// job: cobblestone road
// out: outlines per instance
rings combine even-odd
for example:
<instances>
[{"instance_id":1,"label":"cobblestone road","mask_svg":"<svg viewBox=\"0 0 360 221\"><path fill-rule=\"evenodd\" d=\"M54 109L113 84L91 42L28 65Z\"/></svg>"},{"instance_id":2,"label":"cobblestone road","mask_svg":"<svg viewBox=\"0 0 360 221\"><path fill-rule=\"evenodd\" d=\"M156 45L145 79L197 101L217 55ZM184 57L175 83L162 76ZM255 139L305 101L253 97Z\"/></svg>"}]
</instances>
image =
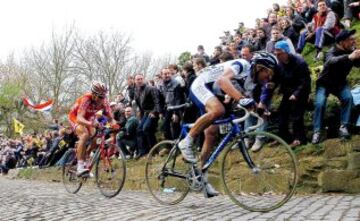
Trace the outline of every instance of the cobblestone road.
<instances>
[{"instance_id":1,"label":"cobblestone road","mask_svg":"<svg viewBox=\"0 0 360 221\"><path fill-rule=\"evenodd\" d=\"M0 178L0 220L104 220L355 220L360 220L360 196L325 195L301 197L296 197L281 208L275 211L265 214L248 212L236 206L226 197L217 197L210 200L204 199L200 194L190 194L181 204L174 206L162 206L155 202L147 192L132 192L124 191L118 196L112 199L107 199L101 196L97 189L86 187L81 190L79 194L75 195L68 194L60 183L49 183L30 181L11 180L4 178Z\"/></svg>"}]
</instances>

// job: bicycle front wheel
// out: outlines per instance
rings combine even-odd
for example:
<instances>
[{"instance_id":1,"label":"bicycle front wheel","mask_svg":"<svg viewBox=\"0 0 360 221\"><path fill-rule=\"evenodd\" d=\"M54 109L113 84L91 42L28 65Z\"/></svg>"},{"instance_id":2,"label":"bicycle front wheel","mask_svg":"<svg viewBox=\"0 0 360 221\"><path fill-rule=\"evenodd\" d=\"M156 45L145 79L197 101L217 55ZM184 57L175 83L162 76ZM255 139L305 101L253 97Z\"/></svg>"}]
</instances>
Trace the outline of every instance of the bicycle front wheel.
<instances>
[{"instance_id":1,"label":"bicycle front wheel","mask_svg":"<svg viewBox=\"0 0 360 221\"><path fill-rule=\"evenodd\" d=\"M63 161L62 164L62 179L64 186L67 191L68 192L72 194L76 194L80 189L82 185L82 179L84 178L79 177L76 175L77 167L77 162L76 153L74 149L69 149L64 155Z\"/></svg>"},{"instance_id":2,"label":"bicycle front wheel","mask_svg":"<svg viewBox=\"0 0 360 221\"><path fill-rule=\"evenodd\" d=\"M234 203L247 210L257 212L267 212L279 208L289 200L294 193L298 178L298 166L296 158L293 152L288 144L278 136L264 132L247 133L244 137L239 137L232 142L225 150L222 161L221 174L222 181L225 191ZM240 150L239 145L261 145L262 148L256 152L249 150L250 157L259 170L255 171L250 168L246 162Z\"/></svg>"},{"instance_id":3,"label":"bicycle front wheel","mask_svg":"<svg viewBox=\"0 0 360 221\"><path fill-rule=\"evenodd\" d=\"M164 205L173 205L178 203L182 201L189 192L189 186L186 180L186 177L189 171L189 164L185 163L179 150L175 146L175 142L169 140L167 141L163 141L154 146L148 155L148 156L145 168L145 174L146 182L148 189L154 198L159 202Z\"/></svg>"},{"instance_id":4,"label":"bicycle front wheel","mask_svg":"<svg viewBox=\"0 0 360 221\"><path fill-rule=\"evenodd\" d=\"M108 147L102 151L96 162L96 166L95 175L97 185L102 195L109 198L116 197L122 189L124 185L126 174L126 160L124 155L120 148L117 145L113 144Z\"/></svg>"}]
</instances>

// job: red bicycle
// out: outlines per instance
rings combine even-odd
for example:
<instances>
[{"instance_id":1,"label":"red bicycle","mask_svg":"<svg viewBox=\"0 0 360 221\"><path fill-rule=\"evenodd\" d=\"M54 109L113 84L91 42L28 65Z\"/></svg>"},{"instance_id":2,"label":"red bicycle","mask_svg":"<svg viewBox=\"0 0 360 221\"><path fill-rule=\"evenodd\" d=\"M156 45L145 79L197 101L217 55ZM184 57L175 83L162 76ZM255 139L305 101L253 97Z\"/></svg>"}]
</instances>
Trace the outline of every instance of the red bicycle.
<instances>
[{"instance_id":1,"label":"red bicycle","mask_svg":"<svg viewBox=\"0 0 360 221\"><path fill-rule=\"evenodd\" d=\"M111 198L115 196L120 192L124 185L126 174L126 168L125 157L121 149L117 146L115 137L117 130L112 129L105 127L107 122L102 122L96 130L95 135L89 140L91 141L96 140L96 147L87 166L90 172L90 173L80 177L76 175L77 165L76 150L75 148L71 148L65 153L62 168L62 180L66 190L70 193L75 194L79 191L84 183L91 177L90 175L95 165L95 178L97 186L102 194L106 197ZM105 139L112 134L109 139Z\"/></svg>"}]
</instances>

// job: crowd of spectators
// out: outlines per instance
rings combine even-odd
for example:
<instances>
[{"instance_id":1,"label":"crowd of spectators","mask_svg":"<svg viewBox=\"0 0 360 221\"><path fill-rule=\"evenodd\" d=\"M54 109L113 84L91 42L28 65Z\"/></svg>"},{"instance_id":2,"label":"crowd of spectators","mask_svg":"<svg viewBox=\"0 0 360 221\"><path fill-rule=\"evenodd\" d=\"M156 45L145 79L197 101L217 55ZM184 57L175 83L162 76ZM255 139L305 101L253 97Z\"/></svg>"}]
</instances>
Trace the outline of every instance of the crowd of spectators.
<instances>
[{"instance_id":1,"label":"crowd of spectators","mask_svg":"<svg viewBox=\"0 0 360 221\"><path fill-rule=\"evenodd\" d=\"M159 139L175 139L180 135L180 122L194 122L199 116L198 111L194 105L184 113L180 111L168 111L166 107L181 104L187 101L191 84L205 67L234 59L242 58L250 62L255 51L265 51L276 54L279 64L278 72L274 80L273 88L279 87L279 93L282 97L278 110L279 114L278 126L279 130L279 135L294 147L304 144L308 141L304 124L304 116L311 92L311 72L301 53L307 43L313 44L316 51L314 59L324 61L324 68L320 73L316 82L315 110L313 114L313 132L312 143L320 143L323 116L325 111L326 100L330 93L338 97L341 103L341 119L339 131L339 135L344 138L350 138L348 128L350 121L350 114L353 103L349 85L346 78L353 66L359 67L360 51L354 48L354 31L349 30L352 21L359 18L360 1L348 0L289 0L287 4L282 6L275 4L268 10L266 17L257 19L255 27L247 29L241 21L232 35L230 31L224 31L224 36L220 37L220 44L214 48L212 55L206 53L204 46L199 45L191 60L181 67L175 64L165 67L151 79L145 79L145 75L141 73L130 75L127 80L126 88L110 103L115 119L121 127L121 131L117 135L118 144L128 158L138 159L148 153L151 147L155 145ZM4 173L17 166L25 166L31 158L35 165L44 165L55 164L61 156L61 142L68 133L60 126L56 124L52 131L41 135L34 134L24 136L14 140L0 136L0 169ZM270 116L266 110L263 114L265 121ZM324 47L330 47L329 51L325 53ZM287 127L292 122L292 131ZM262 144L260 140L254 143L260 143L256 149ZM261 129L266 130L266 125Z\"/></svg>"},{"instance_id":2,"label":"crowd of spectators","mask_svg":"<svg viewBox=\"0 0 360 221\"><path fill-rule=\"evenodd\" d=\"M180 132L180 121L193 122L198 117L196 109L190 110L191 114L183 113L176 111L167 111L166 107L183 103L188 99L189 87L197 75L201 74L201 70L209 66L234 59L242 58L250 62L254 53L258 51L267 51L276 55L279 62L279 73L274 83L282 98L278 110L278 121L279 135L294 147L307 143L308 139L304 124L304 116L310 101L311 87L311 72L308 65L301 54L306 44L313 44L315 52L314 60L324 61L324 70L320 73L316 83L315 110L313 114L313 132L312 143L320 143L320 136L321 124L325 110L326 98L331 94L338 96L341 103L341 120L339 130L339 135L344 138L349 138L350 113L352 106L352 98L346 78L353 66L358 66L359 51L354 48L353 32L349 30L351 22L359 17L358 10L359 1L320 0L316 1L306 0L289 0L287 4L282 6L275 4L268 11L266 17L257 19L255 27L247 28L241 21L233 34L229 31L224 31L224 35L220 37L220 44L214 48L212 55L208 55L203 45L199 45L190 62L180 67L173 65L164 68L152 80L148 79L149 84L145 83L144 75L140 74L130 76L125 93L129 104L138 116L137 141L138 157L149 151L149 147L156 143L156 132L160 130L166 139L176 139ZM288 128L290 122L293 129ZM262 129L266 131L266 126Z\"/></svg>"}]
</instances>

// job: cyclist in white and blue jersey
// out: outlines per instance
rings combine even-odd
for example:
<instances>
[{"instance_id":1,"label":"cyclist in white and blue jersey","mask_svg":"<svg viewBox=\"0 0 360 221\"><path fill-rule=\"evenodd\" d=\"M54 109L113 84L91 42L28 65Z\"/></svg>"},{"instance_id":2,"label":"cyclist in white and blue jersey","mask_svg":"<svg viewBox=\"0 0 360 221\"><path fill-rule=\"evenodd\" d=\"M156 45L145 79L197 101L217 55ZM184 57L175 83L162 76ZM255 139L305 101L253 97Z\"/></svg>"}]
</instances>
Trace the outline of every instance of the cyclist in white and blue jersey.
<instances>
[{"instance_id":1,"label":"cyclist in white and blue jersey","mask_svg":"<svg viewBox=\"0 0 360 221\"><path fill-rule=\"evenodd\" d=\"M250 63L243 59L232 60L203 69L193 83L190 89L190 98L201 111L203 115L196 121L186 137L179 143L179 148L185 160L191 163L195 163L197 161L191 148L194 140L201 132L205 131L205 138L200 157L201 164L203 165L210 155L212 147L214 143L218 127L211 124L225 114L225 108L222 102L214 95L213 86L215 84L226 94L236 101L240 101L244 96L240 91L236 89L232 82L232 80L244 75L249 75L257 82L266 82L270 81L274 74L274 71L277 67L277 61L274 55L266 52L259 52L261 53L256 53ZM207 174L204 174L204 178L207 197L211 197L219 194L207 181ZM266 99L267 94L266 91L262 95L262 99Z\"/></svg>"}]
</instances>

